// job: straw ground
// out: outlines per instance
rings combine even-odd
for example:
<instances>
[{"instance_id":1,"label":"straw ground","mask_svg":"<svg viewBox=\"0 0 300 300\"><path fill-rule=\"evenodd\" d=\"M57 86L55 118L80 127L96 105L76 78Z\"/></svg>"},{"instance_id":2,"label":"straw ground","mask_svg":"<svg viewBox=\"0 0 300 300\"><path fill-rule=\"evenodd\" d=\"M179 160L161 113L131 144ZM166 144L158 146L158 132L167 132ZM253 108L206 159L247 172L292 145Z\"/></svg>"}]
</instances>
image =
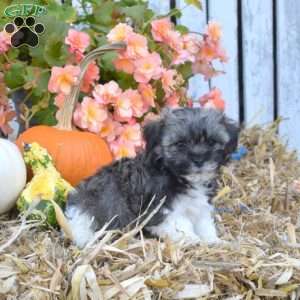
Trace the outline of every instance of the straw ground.
<instances>
[{"instance_id":1,"label":"straw ground","mask_svg":"<svg viewBox=\"0 0 300 300\"><path fill-rule=\"evenodd\" d=\"M300 178L300 164L294 153L289 153L276 135L277 123L267 128L253 128L243 131L241 141L249 150L248 155L240 161L235 161L222 170L219 181L219 191L214 200L218 229L221 237L226 243L214 246L198 245L191 247L166 241L145 238L141 231L142 224L122 233L102 230L98 235L99 239L81 251L62 238L60 233L54 230L41 230L39 223L24 221L4 215L0 219L0 299L189 299L248 299L300 299L300 196L293 186L293 180Z\"/></svg>"}]
</instances>

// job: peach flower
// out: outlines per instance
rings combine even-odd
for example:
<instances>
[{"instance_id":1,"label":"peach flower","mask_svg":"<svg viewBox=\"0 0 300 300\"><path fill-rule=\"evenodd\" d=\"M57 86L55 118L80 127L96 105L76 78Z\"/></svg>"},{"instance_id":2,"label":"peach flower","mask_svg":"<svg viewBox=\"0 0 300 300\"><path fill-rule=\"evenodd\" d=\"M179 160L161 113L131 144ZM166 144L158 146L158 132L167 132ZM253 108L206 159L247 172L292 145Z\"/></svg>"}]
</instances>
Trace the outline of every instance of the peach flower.
<instances>
[{"instance_id":1,"label":"peach flower","mask_svg":"<svg viewBox=\"0 0 300 300\"><path fill-rule=\"evenodd\" d=\"M220 46L219 47L217 50L217 56L220 61L224 63L226 63L228 61L228 57L226 52L225 49Z\"/></svg>"},{"instance_id":2,"label":"peach flower","mask_svg":"<svg viewBox=\"0 0 300 300\"><path fill-rule=\"evenodd\" d=\"M74 121L77 125L83 129L87 129L92 132L97 133L100 131L103 125L103 122L107 119L108 115L106 108L101 105L98 103L92 98L88 97L84 97L83 101L78 105L75 111L74 116Z\"/></svg>"},{"instance_id":3,"label":"peach flower","mask_svg":"<svg viewBox=\"0 0 300 300\"><path fill-rule=\"evenodd\" d=\"M128 142L126 143L120 140L116 140L111 143L110 142L110 147L115 159L118 160L127 157L134 157L136 156L136 152L135 147L133 144Z\"/></svg>"},{"instance_id":4,"label":"peach flower","mask_svg":"<svg viewBox=\"0 0 300 300\"><path fill-rule=\"evenodd\" d=\"M140 57L144 57L148 55L147 40L143 35L132 32L133 33L129 33L127 39L126 38L127 45L126 52L125 50L126 56L127 57L133 59L139 58Z\"/></svg>"},{"instance_id":5,"label":"peach flower","mask_svg":"<svg viewBox=\"0 0 300 300\"><path fill-rule=\"evenodd\" d=\"M93 90L93 95L96 101L101 104L105 104L106 105L111 103L115 103L118 97L121 95L122 91L119 86L115 81L111 81L105 84L100 84L96 85L94 91Z\"/></svg>"},{"instance_id":6,"label":"peach flower","mask_svg":"<svg viewBox=\"0 0 300 300\"><path fill-rule=\"evenodd\" d=\"M0 34L0 54L7 52L11 47L11 38L9 34L4 31L1 31Z\"/></svg>"},{"instance_id":7,"label":"peach flower","mask_svg":"<svg viewBox=\"0 0 300 300\"><path fill-rule=\"evenodd\" d=\"M188 61L193 62L195 62L196 58L197 53L198 55L199 50L200 42L197 36L193 34L186 34L182 36L182 39L183 47L174 53L173 58L173 64L178 65L178 64L182 64Z\"/></svg>"},{"instance_id":8,"label":"peach flower","mask_svg":"<svg viewBox=\"0 0 300 300\"><path fill-rule=\"evenodd\" d=\"M222 98L222 95L220 90L216 88L213 88L210 92L201 97L199 101L200 101L201 106L205 107L206 108L214 108L223 111L225 110L225 102Z\"/></svg>"},{"instance_id":9,"label":"peach flower","mask_svg":"<svg viewBox=\"0 0 300 300\"><path fill-rule=\"evenodd\" d=\"M95 62L91 62L93 63L90 63L84 75L81 87L81 91L85 93L89 93L94 83L99 80L100 76L99 74L100 72L99 68Z\"/></svg>"},{"instance_id":10,"label":"peach flower","mask_svg":"<svg viewBox=\"0 0 300 300\"><path fill-rule=\"evenodd\" d=\"M135 67L134 78L137 82L142 83L147 83L152 79L156 79L156 80L160 78L162 69L161 66L162 62L159 54L155 52L153 52L145 57L137 59L135 62Z\"/></svg>"},{"instance_id":11,"label":"peach flower","mask_svg":"<svg viewBox=\"0 0 300 300\"><path fill-rule=\"evenodd\" d=\"M179 75L176 70L172 69L166 70L165 68L162 73L161 80L163 89L166 95L167 96L168 96L175 90L176 86L176 85L181 83L181 80L179 79Z\"/></svg>"},{"instance_id":12,"label":"peach flower","mask_svg":"<svg viewBox=\"0 0 300 300\"><path fill-rule=\"evenodd\" d=\"M78 31L73 29L69 29L67 37L65 39L65 43L70 46L70 52L73 53L77 51L83 53L89 45L90 43L90 38L88 34L87 33Z\"/></svg>"},{"instance_id":13,"label":"peach flower","mask_svg":"<svg viewBox=\"0 0 300 300\"><path fill-rule=\"evenodd\" d=\"M80 73L80 67L76 66L68 65L64 67L53 67L51 71L51 76L48 85L48 90L53 93L62 93L66 95L68 95L70 92L73 85L77 84L78 80L78 76Z\"/></svg>"},{"instance_id":14,"label":"peach flower","mask_svg":"<svg viewBox=\"0 0 300 300\"><path fill-rule=\"evenodd\" d=\"M129 143L134 145L135 146L139 147L142 146L142 132L140 124L137 123L133 125L124 125L122 129L122 131L120 135L120 140L125 143Z\"/></svg>"},{"instance_id":15,"label":"peach flower","mask_svg":"<svg viewBox=\"0 0 300 300\"><path fill-rule=\"evenodd\" d=\"M142 97L140 93L136 90L134 90L133 92L132 90L131 100L133 112L134 117L135 117L139 118L143 116L145 112L149 109L149 105L145 102L144 102Z\"/></svg>"},{"instance_id":16,"label":"peach flower","mask_svg":"<svg viewBox=\"0 0 300 300\"><path fill-rule=\"evenodd\" d=\"M166 37L173 28L173 25L169 18L161 18L163 19L158 19L151 22L151 32L153 37L155 41L161 42L165 41Z\"/></svg>"},{"instance_id":17,"label":"peach flower","mask_svg":"<svg viewBox=\"0 0 300 300\"><path fill-rule=\"evenodd\" d=\"M217 44L211 43L208 41L204 43L203 44L200 49L199 54L199 59L203 61L209 62L213 60L214 59L218 58L218 50L219 45Z\"/></svg>"},{"instance_id":18,"label":"peach flower","mask_svg":"<svg viewBox=\"0 0 300 300\"><path fill-rule=\"evenodd\" d=\"M114 121L111 117L108 117L103 123L101 128L99 134L102 138L105 138L108 143L110 143L115 140L117 136L121 133L122 127L122 125L118 122Z\"/></svg>"},{"instance_id":19,"label":"peach flower","mask_svg":"<svg viewBox=\"0 0 300 300\"><path fill-rule=\"evenodd\" d=\"M120 95L117 99L114 106L115 110L114 109L115 115L116 113L115 119L119 121L130 119L133 115L133 112L131 100L131 95L127 92L129 91L126 91Z\"/></svg>"},{"instance_id":20,"label":"peach flower","mask_svg":"<svg viewBox=\"0 0 300 300\"><path fill-rule=\"evenodd\" d=\"M143 100L147 107L155 107L155 103L154 101L156 97L155 91L151 85L150 84L140 83L138 86L138 90L141 95Z\"/></svg>"},{"instance_id":21,"label":"peach flower","mask_svg":"<svg viewBox=\"0 0 300 300\"><path fill-rule=\"evenodd\" d=\"M170 31L167 35L164 40L164 44L165 43L171 48L176 51L179 51L183 49L183 39L180 33L181 32L175 31Z\"/></svg>"},{"instance_id":22,"label":"peach flower","mask_svg":"<svg viewBox=\"0 0 300 300\"><path fill-rule=\"evenodd\" d=\"M119 55L113 62L114 65L117 70L122 71L129 74L133 74L135 66L133 60L129 58L125 55L119 54Z\"/></svg>"},{"instance_id":23,"label":"peach flower","mask_svg":"<svg viewBox=\"0 0 300 300\"><path fill-rule=\"evenodd\" d=\"M113 113L113 119L117 122L131 124L132 122L132 124L136 123L136 119L134 118L132 113L131 112L131 117L126 117L120 116L119 111L118 111L115 109Z\"/></svg>"},{"instance_id":24,"label":"peach flower","mask_svg":"<svg viewBox=\"0 0 300 300\"><path fill-rule=\"evenodd\" d=\"M195 61L195 57L188 51L184 49L183 49L179 51L174 53L173 55L172 64L174 65L178 65L183 64L188 61L194 62Z\"/></svg>"},{"instance_id":25,"label":"peach flower","mask_svg":"<svg viewBox=\"0 0 300 300\"><path fill-rule=\"evenodd\" d=\"M188 99L187 102L187 107L192 108L193 108L194 104L192 99Z\"/></svg>"},{"instance_id":26,"label":"peach flower","mask_svg":"<svg viewBox=\"0 0 300 300\"><path fill-rule=\"evenodd\" d=\"M214 69L211 63L209 63L201 61L197 61L197 62L193 64L192 68L193 74L195 74L199 73L203 75L205 80L209 80L211 78L220 74L221 72Z\"/></svg>"},{"instance_id":27,"label":"peach flower","mask_svg":"<svg viewBox=\"0 0 300 300\"><path fill-rule=\"evenodd\" d=\"M74 57L75 59L74 60L76 64L79 64L82 60L84 58L84 54L82 52L76 51L74 53Z\"/></svg>"},{"instance_id":28,"label":"peach flower","mask_svg":"<svg viewBox=\"0 0 300 300\"><path fill-rule=\"evenodd\" d=\"M169 107L173 108L177 108L179 107L180 99L180 95L178 93L174 92L174 93L170 95L170 96L166 98L166 105Z\"/></svg>"},{"instance_id":29,"label":"peach flower","mask_svg":"<svg viewBox=\"0 0 300 300\"><path fill-rule=\"evenodd\" d=\"M63 108L62 107L66 99L66 95L62 93L59 93L59 94L55 96L54 100L54 104L59 108Z\"/></svg>"},{"instance_id":30,"label":"peach flower","mask_svg":"<svg viewBox=\"0 0 300 300\"><path fill-rule=\"evenodd\" d=\"M195 55L199 52L199 48L200 44L201 44L198 36L194 34L189 33L184 35L183 36L183 48L187 50L191 55Z\"/></svg>"},{"instance_id":31,"label":"peach flower","mask_svg":"<svg viewBox=\"0 0 300 300\"><path fill-rule=\"evenodd\" d=\"M129 25L122 23L120 23L114 27L109 33L107 36L109 42L111 43L125 41L127 38L128 34L133 32L133 31L132 27L128 26Z\"/></svg>"},{"instance_id":32,"label":"peach flower","mask_svg":"<svg viewBox=\"0 0 300 300\"><path fill-rule=\"evenodd\" d=\"M222 32L221 27L217 22L211 21L210 21L207 26L206 31L207 34L211 40L216 42L220 40L222 36Z\"/></svg>"},{"instance_id":33,"label":"peach flower","mask_svg":"<svg viewBox=\"0 0 300 300\"><path fill-rule=\"evenodd\" d=\"M179 31L177 31L173 29L174 27L172 23L169 18L165 18L161 19L155 20L151 22L151 32L153 37L155 41L162 42L166 44L174 50L178 51L183 48L183 39Z\"/></svg>"},{"instance_id":34,"label":"peach flower","mask_svg":"<svg viewBox=\"0 0 300 300\"><path fill-rule=\"evenodd\" d=\"M208 63L216 59L220 60L222 62L226 62L228 58L227 58L225 50L222 48L220 43L221 31L220 26L215 23L210 23L207 28L207 34L204 35L203 39L200 44L198 56L197 54L197 60Z\"/></svg>"},{"instance_id":35,"label":"peach flower","mask_svg":"<svg viewBox=\"0 0 300 300\"><path fill-rule=\"evenodd\" d=\"M147 110L148 106L144 104L143 100L141 96L137 90L129 89L122 94L121 98L125 99L126 98L130 100L130 103L132 111L132 115L135 117L142 117L142 116ZM123 117L128 117L124 115L123 115Z\"/></svg>"}]
</instances>

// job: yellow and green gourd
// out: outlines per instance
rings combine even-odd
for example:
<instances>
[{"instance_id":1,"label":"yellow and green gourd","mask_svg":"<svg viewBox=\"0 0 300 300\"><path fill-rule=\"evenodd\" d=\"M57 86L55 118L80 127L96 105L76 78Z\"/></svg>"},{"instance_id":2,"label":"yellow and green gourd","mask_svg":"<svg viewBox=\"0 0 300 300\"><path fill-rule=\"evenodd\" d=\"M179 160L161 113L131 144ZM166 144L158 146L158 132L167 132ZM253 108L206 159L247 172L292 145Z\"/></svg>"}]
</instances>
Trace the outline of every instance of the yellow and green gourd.
<instances>
[{"instance_id":1,"label":"yellow and green gourd","mask_svg":"<svg viewBox=\"0 0 300 300\"><path fill-rule=\"evenodd\" d=\"M55 201L60 207L64 207L68 192L74 188L65 180L62 177L55 167L52 159L46 149L42 147L37 143L25 144L23 154L25 163L30 167L33 173L33 179L28 183L18 199L17 204L18 209L22 212L26 211L31 205L33 201L38 201L38 203L31 213L30 217L35 218L40 218L42 212L46 217L46 221L49 225L56 226L57 223L55 211L51 200Z\"/></svg>"}]
</instances>

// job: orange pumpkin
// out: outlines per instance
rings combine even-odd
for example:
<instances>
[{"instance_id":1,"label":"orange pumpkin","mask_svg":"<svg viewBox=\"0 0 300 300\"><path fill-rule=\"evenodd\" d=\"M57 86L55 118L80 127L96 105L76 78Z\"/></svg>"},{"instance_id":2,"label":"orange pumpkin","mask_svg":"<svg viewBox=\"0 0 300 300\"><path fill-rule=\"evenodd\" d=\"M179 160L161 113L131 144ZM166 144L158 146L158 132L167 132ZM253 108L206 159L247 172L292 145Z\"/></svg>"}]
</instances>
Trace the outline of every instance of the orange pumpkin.
<instances>
[{"instance_id":1,"label":"orange pumpkin","mask_svg":"<svg viewBox=\"0 0 300 300\"><path fill-rule=\"evenodd\" d=\"M56 167L63 177L66 180L75 186L83 179L94 174L100 168L112 162L112 155L105 141L97 135L92 133L75 130L72 125L72 120L73 112L77 102L80 90L80 83L90 62L100 55L108 51L124 49L125 45L121 43L116 44L108 45L98 48L87 54L80 64L81 72L78 79L79 84L73 87L70 94L66 100L58 117L58 123L55 127L43 126L35 126L27 130L20 135L16 142L21 151L24 143L29 143L36 142L48 150L54 161Z\"/></svg>"}]
</instances>

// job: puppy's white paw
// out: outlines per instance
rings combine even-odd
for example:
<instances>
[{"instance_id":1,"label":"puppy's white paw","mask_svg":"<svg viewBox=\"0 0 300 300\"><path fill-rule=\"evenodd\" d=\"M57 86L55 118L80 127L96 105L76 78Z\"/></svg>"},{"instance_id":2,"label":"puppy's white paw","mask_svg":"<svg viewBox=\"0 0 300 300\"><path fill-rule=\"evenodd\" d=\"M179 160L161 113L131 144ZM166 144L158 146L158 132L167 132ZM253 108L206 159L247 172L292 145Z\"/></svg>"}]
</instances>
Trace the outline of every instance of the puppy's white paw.
<instances>
[{"instance_id":1,"label":"puppy's white paw","mask_svg":"<svg viewBox=\"0 0 300 300\"><path fill-rule=\"evenodd\" d=\"M208 244L218 243L220 240L217 235L217 233L215 228L214 226L212 227L208 228L204 232L203 228L200 233L199 230L197 233L200 239L204 242Z\"/></svg>"},{"instance_id":2,"label":"puppy's white paw","mask_svg":"<svg viewBox=\"0 0 300 300\"><path fill-rule=\"evenodd\" d=\"M216 237L213 239L203 241L210 246L220 245L223 244L224 241L217 237Z\"/></svg>"},{"instance_id":3,"label":"puppy's white paw","mask_svg":"<svg viewBox=\"0 0 300 300\"><path fill-rule=\"evenodd\" d=\"M163 222L158 225L149 227L147 228L151 233L163 238L167 237L174 242L182 242L190 244L194 244L199 242L199 238L195 232L192 224L186 217L182 216L177 216L172 213L170 213Z\"/></svg>"}]
</instances>

